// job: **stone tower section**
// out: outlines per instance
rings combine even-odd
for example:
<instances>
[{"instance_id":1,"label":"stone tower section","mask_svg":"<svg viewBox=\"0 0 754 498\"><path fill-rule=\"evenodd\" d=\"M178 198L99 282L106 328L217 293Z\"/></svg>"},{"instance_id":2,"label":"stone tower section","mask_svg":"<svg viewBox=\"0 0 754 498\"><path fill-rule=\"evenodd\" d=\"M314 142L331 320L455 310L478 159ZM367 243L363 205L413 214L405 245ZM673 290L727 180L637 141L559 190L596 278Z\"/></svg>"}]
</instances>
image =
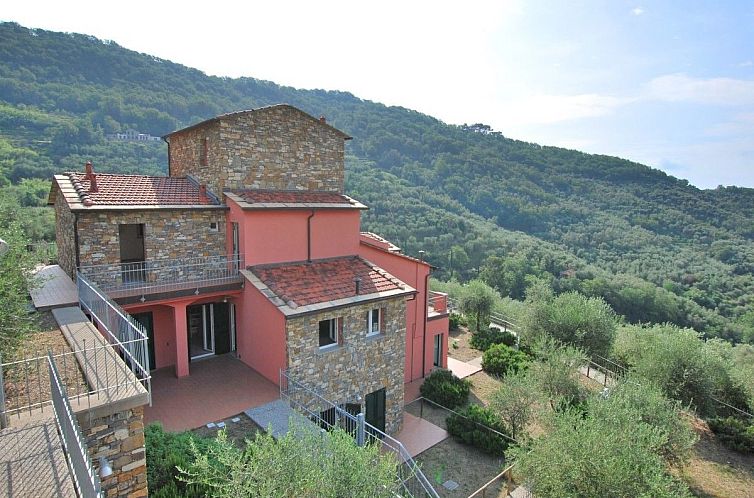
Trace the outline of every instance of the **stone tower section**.
<instances>
[{"instance_id":1,"label":"stone tower section","mask_svg":"<svg viewBox=\"0 0 754 498\"><path fill-rule=\"evenodd\" d=\"M324 118L316 118L289 105L284 104L222 115L164 136L169 145L169 172L171 176L192 176L221 198L223 189L309 190L344 193L344 143L351 137L327 124Z\"/></svg>"}]
</instances>

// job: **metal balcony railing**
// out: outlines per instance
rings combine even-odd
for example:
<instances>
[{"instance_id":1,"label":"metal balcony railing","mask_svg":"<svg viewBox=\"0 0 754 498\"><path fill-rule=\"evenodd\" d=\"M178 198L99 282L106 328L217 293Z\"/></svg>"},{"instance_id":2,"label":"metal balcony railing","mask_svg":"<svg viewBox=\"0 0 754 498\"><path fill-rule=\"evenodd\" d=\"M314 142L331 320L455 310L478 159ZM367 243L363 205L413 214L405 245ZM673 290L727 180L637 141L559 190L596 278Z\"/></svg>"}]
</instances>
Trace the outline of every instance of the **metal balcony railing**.
<instances>
[{"instance_id":1,"label":"metal balcony railing","mask_svg":"<svg viewBox=\"0 0 754 498\"><path fill-rule=\"evenodd\" d=\"M239 270L244 268L243 256L208 256L171 259L151 260L136 262L80 266L79 273L112 298L149 294L153 294L225 285L243 281Z\"/></svg>"}]
</instances>

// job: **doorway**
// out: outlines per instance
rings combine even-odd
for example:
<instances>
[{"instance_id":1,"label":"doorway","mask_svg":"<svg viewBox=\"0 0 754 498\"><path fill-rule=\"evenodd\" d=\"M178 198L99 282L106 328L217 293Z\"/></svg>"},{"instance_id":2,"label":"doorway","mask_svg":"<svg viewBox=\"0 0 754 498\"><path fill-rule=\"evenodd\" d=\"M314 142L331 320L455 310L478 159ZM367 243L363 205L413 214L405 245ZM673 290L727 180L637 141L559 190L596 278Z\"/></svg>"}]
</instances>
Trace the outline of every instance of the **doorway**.
<instances>
[{"instance_id":1,"label":"doorway","mask_svg":"<svg viewBox=\"0 0 754 498\"><path fill-rule=\"evenodd\" d=\"M224 354L235 350L235 311L232 304L224 302L217 302L190 306L187 307L187 328L190 360L197 359L218 354Z\"/></svg>"},{"instance_id":2,"label":"doorway","mask_svg":"<svg viewBox=\"0 0 754 498\"><path fill-rule=\"evenodd\" d=\"M365 421L370 424L380 431L385 432L386 393L386 389L383 388L366 395L365 402ZM380 433L375 434L375 436L380 437Z\"/></svg>"},{"instance_id":3,"label":"doorway","mask_svg":"<svg viewBox=\"0 0 754 498\"><path fill-rule=\"evenodd\" d=\"M442 336L442 334L438 334L434 336L433 362L433 367L441 367Z\"/></svg>"},{"instance_id":4,"label":"doorway","mask_svg":"<svg viewBox=\"0 0 754 498\"><path fill-rule=\"evenodd\" d=\"M137 313L130 315L143 326L148 338L148 349L149 369L153 371L156 367L156 361L154 341L154 337L153 312L144 312L142 313Z\"/></svg>"},{"instance_id":5,"label":"doorway","mask_svg":"<svg viewBox=\"0 0 754 498\"><path fill-rule=\"evenodd\" d=\"M144 238L144 224L121 224L118 226L119 234L120 255L121 267L121 274L123 283L141 283L145 282L145 267L144 263L145 259Z\"/></svg>"}]
</instances>

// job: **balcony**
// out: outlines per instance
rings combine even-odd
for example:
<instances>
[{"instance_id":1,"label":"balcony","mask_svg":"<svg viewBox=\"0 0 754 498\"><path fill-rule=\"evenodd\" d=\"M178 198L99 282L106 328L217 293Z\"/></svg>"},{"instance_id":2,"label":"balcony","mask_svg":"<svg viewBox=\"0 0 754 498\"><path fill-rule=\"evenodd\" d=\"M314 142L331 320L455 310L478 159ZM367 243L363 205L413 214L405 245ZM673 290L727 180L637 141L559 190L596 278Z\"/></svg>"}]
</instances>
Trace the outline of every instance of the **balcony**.
<instances>
[{"instance_id":1,"label":"balcony","mask_svg":"<svg viewBox=\"0 0 754 498\"><path fill-rule=\"evenodd\" d=\"M243 256L209 256L173 259L153 260L137 262L79 266L79 273L112 298L123 304L141 301L154 300L217 291L241 289L244 278L239 271L244 268Z\"/></svg>"},{"instance_id":2,"label":"balcony","mask_svg":"<svg viewBox=\"0 0 754 498\"><path fill-rule=\"evenodd\" d=\"M448 314L448 294L434 291L428 291L428 307L427 309L428 317L434 317Z\"/></svg>"}]
</instances>

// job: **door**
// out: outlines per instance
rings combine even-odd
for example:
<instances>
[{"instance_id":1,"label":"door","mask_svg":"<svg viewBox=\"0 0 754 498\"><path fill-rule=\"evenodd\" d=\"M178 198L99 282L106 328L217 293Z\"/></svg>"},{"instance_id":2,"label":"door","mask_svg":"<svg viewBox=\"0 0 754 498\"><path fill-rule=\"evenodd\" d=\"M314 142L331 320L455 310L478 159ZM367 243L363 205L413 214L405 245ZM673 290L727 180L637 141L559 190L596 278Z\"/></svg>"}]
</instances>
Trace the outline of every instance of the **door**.
<instances>
[{"instance_id":1,"label":"door","mask_svg":"<svg viewBox=\"0 0 754 498\"><path fill-rule=\"evenodd\" d=\"M133 314L131 316L143 326L148 338L148 352L149 366L150 370L154 370L156 367L156 362L154 342L154 337L153 316L152 312L146 312Z\"/></svg>"},{"instance_id":2,"label":"door","mask_svg":"<svg viewBox=\"0 0 754 498\"><path fill-rule=\"evenodd\" d=\"M121 268L121 274L123 283L139 283L145 281L145 271L144 228L144 224L118 224Z\"/></svg>"},{"instance_id":3,"label":"door","mask_svg":"<svg viewBox=\"0 0 754 498\"><path fill-rule=\"evenodd\" d=\"M366 422L383 432L385 431L386 389L382 388L367 395L365 400L366 404L365 417Z\"/></svg>"},{"instance_id":4,"label":"door","mask_svg":"<svg viewBox=\"0 0 754 498\"><path fill-rule=\"evenodd\" d=\"M187 327L189 350L189 357L193 359L214 354L214 349L212 333L212 326L211 305L204 304L187 306Z\"/></svg>"},{"instance_id":5,"label":"door","mask_svg":"<svg viewBox=\"0 0 754 498\"><path fill-rule=\"evenodd\" d=\"M224 354L231 351L231 340L230 307L229 303L220 302L212 304L213 310L214 336L214 350L215 354Z\"/></svg>"},{"instance_id":6,"label":"door","mask_svg":"<svg viewBox=\"0 0 754 498\"><path fill-rule=\"evenodd\" d=\"M442 336L442 334L438 334L434 336L433 364L434 367L441 367Z\"/></svg>"}]
</instances>

